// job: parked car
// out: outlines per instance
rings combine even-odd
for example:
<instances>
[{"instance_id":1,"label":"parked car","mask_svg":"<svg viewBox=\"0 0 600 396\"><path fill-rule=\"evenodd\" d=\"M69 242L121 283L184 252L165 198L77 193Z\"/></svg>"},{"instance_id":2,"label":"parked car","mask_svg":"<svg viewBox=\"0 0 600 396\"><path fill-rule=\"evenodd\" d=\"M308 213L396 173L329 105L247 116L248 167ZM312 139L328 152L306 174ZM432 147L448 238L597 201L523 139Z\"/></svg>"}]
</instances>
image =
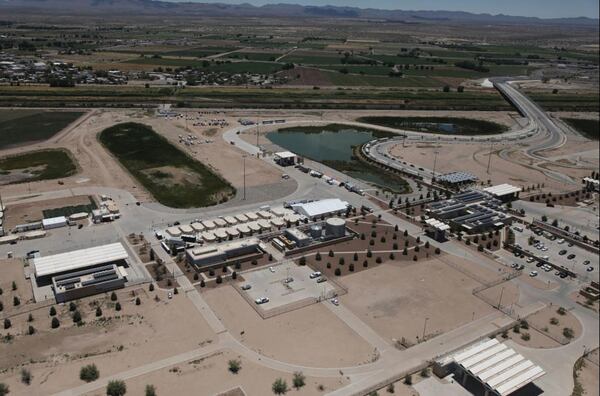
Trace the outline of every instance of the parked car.
<instances>
[{"instance_id":1,"label":"parked car","mask_svg":"<svg viewBox=\"0 0 600 396\"><path fill-rule=\"evenodd\" d=\"M322 277L316 280L318 281L315 282L319 283L322 283L327 281L327 279Z\"/></svg>"},{"instance_id":2,"label":"parked car","mask_svg":"<svg viewBox=\"0 0 600 396\"><path fill-rule=\"evenodd\" d=\"M310 280L311 279L319 278L322 275L320 271L316 271L312 273L309 276Z\"/></svg>"},{"instance_id":3,"label":"parked car","mask_svg":"<svg viewBox=\"0 0 600 396\"><path fill-rule=\"evenodd\" d=\"M561 255L561 256L566 254L567 252L568 251L564 249L558 252L560 253L557 254Z\"/></svg>"},{"instance_id":4,"label":"parked car","mask_svg":"<svg viewBox=\"0 0 600 396\"><path fill-rule=\"evenodd\" d=\"M571 254L567 256L567 259L571 260L575 258L576 256L575 254Z\"/></svg>"},{"instance_id":5,"label":"parked car","mask_svg":"<svg viewBox=\"0 0 600 396\"><path fill-rule=\"evenodd\" d=\"M530 277L536 277L538 274L538 272L536 271L531 271L529 274Z\"/></svg>"},{"instance_id":6,"label":"parked car","mask_svg":"<svg viewBox=\"0 0 600 396\"><path fill-rule=\"evenodd\" d=\"M250 284L246 284L242 286L241 289L245 291L248 290L252 289L251 288L251 285Z\"/></svg>"},{"instance_id":7,"label":"parked car","mask_svg":"<svg viewBox=\"0 0 600 396\"><path fill-rule=\"evenodd\" d=\"M288 284L294 281L295 280L291 277L289 277L285 279L284 282L286 284Z\"/></svg>"},{"instance_id":8,"label":"parked car","mask_svg":"<svg viewBox=\"0 0 600 396\"><path fill-rule=\"evenodd\" d=\"M261 304L264 304L269 302L269 298L267 297L260 297L255 300L255 303L259 305Z\"/></svg>"},{"instance_id":9,"label":"parked car","mask_svg":"<svg viewBox=\"0 0 600 396\"><path fill-rule=\"evenodd\" d=\"M273 273L275 272L275 271L274 267L269 267L269 271Z\"/></svg>"},{"instance_id":10,"label":"parked car","mask_svg":"<svg viewBox=\"0 0 600 396\"><path fill-rule=\"evenodd\" d=\"M585 266L589 265L590 264L590 260L585 260L582 264Z\"/></svg>"},{"instance_id":11,"label":"parked car","mask_svg":"<svg viewBox=\"0 0 600 396\"><path fill-rule=\"evenodd\" d=\"M588 272L592 272L594 269L595 268L591 266L587 268L586 271Z\"/></svg>"},{"instance_id":12,"label":"parked car","mask_svg":"<svg viewBox=\"0 0 600 396\"><path fill-rule=\"evenodd\" d=\"M336 306L340 305L339 304L339 300L337 298L333 298L331 301L332 304Z\"/></svg>"}]
</instances>

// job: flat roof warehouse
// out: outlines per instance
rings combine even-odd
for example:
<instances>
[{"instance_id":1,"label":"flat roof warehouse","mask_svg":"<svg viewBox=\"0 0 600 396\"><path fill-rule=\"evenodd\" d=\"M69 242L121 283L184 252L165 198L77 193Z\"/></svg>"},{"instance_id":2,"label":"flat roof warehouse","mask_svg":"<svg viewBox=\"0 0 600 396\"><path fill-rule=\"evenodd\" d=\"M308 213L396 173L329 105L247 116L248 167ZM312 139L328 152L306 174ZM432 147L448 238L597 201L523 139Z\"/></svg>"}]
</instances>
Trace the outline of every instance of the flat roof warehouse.
<instances>
[{"instance_id":1,"label":"flat roof warehouse","mask_svg":"<svg viewBox=\"0 0 600 396\"><path fill-rule=\"evenodd\" d=\"M113 243L104 245L43 257L39 257L32 259L35 277L42 277L85 268L105 263L125 260L129 257L127 252L121 243Z\"/></svg>"}]
</instances>

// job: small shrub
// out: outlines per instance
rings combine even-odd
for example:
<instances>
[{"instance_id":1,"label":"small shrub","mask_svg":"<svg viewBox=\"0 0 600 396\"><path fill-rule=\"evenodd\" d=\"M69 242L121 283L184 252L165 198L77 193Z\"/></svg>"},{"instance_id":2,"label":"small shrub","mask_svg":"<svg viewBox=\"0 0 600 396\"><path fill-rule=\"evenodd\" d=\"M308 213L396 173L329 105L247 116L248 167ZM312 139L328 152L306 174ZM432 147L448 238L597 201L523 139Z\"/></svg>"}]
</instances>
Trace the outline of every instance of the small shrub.
<instances>
[{"instance_id":1,"label":"small shrub","mask_svg":"<svg viewBox=\"0 0 600 396\"><path fill-rule=\"evenodd\" d=\"M231 373L236 374L241 370L241 361L236 359L233 359L228 361L228 369Z\"/></svg>"},{"instance_id":2,"label":"small shrub","mask_svg":"<svg viewBox=\"0 0 600 396\"><path fill-rule=\"evenodd\" d=\"M122 308L120 303L118 301L115 305L115 310L117 311L121 311Z\"/></svg>"},{"instance_id":3,"label":"small shrub","mask_svg":"<svg viewBox=\"0 0 600 396\"><path fill-rule=\"evenodd\" d=\"M297 390L298 390L304 386L305 386L305 377L303 373L301 372L295 372L293 375L293 381L292 379L293 387Z\"/></svg>"},{"instance_id":4,"label":"small shrub","mask_svg":"<svg viewBox=\"0 0 600 396\"><path fill-rule=\"evenodd\" d=\"M529 341L531 337L530 338L530 334L525 332L526 333L522 333L521 338L521 339L525 341Z\"/></svg>"},{"instance_id":5,"label":"small shrub","mask_svg":"<svg viewBox=\"0 0 600 396\"><path fill-rule=\"evenodd\" d=\"M138 296L135 301L135 304L139 306L140 304L141 306L141 300Z\"/></svg>"},{"instance_id":6,"label":"small shrub","mask_svg":"<svg viewBox=\"0 0 600 396\"><path fill-rule=\"evenodd\" d=\"M340 268L336 268L334 272L334 273L336 276L340 276L341 275L341 271Z\"/></svg>"},{"instance_id":7,"label":"small shrub","mask_svg":"<svg viewBox=\"0 0 600 396\"><path fill-rule=\"evenodd\" d=\"M94 363L89 365L83 366L80 370L80 379L86 382L91 382L97 380L99 377L99 371Z\"/></svg>"},{"instance_id":8,"label":"small shrub","mask_svg":"<svg viewBox=\"0 0 600 396\"><path fill-rule=\"evenodd\" d=\"M27 385L30 385L31 383L32 377L31 373L28 369L24 368L22 368L21 371L21 382Z\"/></svg>"},{"instance_id":9,"label":"small shrub","mask_svg":"<svg viewBox=\"0 0 600 396\"><path fill-rule=\"evenodd\" d=\"M404 384L408 385L412 385L413 381L412 383L412 376L410 374L405 377L403 383L404 381Z\"/></svg>"},{"instance_id":10,"label":"small shrub","mask_svg":"<svg viewBox=\"0 0 600 396\"><path fill-rule=\"evenodd\" d=\"M108 384L106 390L106 395L109 396L122 396L126 394L126 390L127 390L125 382L120 380L111 380Z\"/></svg>"},{"instance_id":11,"label":"small shrub","mask_svg":"<svg viewBox=\"0 0 600 396\"><path fill-rule=\"evenodd\" d=\"M12 324L10 320L11 319L5 318L3 324L3 326L5 330L11 328Z\"/></svg>"}]
</instances>

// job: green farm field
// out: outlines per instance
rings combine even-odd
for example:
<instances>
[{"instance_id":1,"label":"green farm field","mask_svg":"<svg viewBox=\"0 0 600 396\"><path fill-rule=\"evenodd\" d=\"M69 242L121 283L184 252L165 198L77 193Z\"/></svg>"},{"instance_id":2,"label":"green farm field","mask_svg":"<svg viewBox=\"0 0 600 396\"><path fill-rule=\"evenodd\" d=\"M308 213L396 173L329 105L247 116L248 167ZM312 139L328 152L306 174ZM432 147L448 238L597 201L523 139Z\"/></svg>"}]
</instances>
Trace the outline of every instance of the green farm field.
<instances>
[{"instance_id":1,"label":"green farm field","mask_svg":"<svg viewBox=\"0 0 600 396\"><path fill-rule=\"evenodd\" d=\"M561 119L564 121L581 134L589 139L598 141L600 134L600 124L599 120L595 119L564 118Z\"/></svg>"},{"instance_id":2,"label":"green farm field","mask_svg":"<svg viewBox=\"0 0 600 396\"><path fill-rule=\"evenodd\" d=\"M84 112L41 111L31 110L0 110L0 149L46 140L50 138L80 117Z\"/></svg>"},{"instance_id":3,"label":"green farm field","mask_svg":"<svg viewBox=\"0 0 600 396\"><path fill-rule=\"evenodd\" d=\"M30 152L12 156L0 158L0 185L5 184L12 184L62 178L70 176L76 173L77 167L74 161L66 150L58 149L45 150Z\"/></svg>"}]
</instances>

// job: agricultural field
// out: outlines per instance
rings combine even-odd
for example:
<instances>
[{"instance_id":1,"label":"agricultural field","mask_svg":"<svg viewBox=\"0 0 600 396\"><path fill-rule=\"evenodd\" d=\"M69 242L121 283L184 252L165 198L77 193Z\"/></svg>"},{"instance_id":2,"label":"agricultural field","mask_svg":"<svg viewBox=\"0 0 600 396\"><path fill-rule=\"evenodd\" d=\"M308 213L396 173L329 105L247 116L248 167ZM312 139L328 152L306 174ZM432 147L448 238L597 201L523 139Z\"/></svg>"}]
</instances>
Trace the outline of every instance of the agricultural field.
<instances>
[{"instance_id":1,"label":"agricultural field","mask_svg":"<svg viewBox=\"0 0 600 396\"><path fill-rule=\"evenodd\" d=\"M77 171L77 167L70 154L66 150L58 149L45 150L30 152L2 158L0 158L0 185L55 179L67 177L72 175Z\"/></svg>"},{"instance_id":2,"label":"agricultural field","mask_svg":"<svg viewBox=\"0 0 600 396\"><path fill-rule=\"evenodd\" d=\"M76 120L84 113L82 112L76 112L24 110L0 110L0 149L1 149L47 140Z\"/></svg>"},{"instance_id":3,"label":"agricultural field","mask_svg":"<svg viewBox=\"0 0 600 396\"><path fill-rule=\"evenodd\" d=\"M449 117L361 117L356 121L393 128L439 134L472 135L500 134L509 130L506 126L490 121L463 118Z\"/></svg>"},{"instance_id":4,"label":"agricultural field","mask_svg":"<svg viewBox=\"0 0 600 396\"><path fill-rule=\"evenodd\" d=\"M599 140L599 120L595 119L566 118L561 119L568 124L573 128L584 136L592 140Z\"/></svg>"},{"instance_id":5,"label":"agricultural field","mask_svg":"<svg viewBox=\"0 0 600 396\"><path fill-rule=\"evenodd\" d=\"M183 208L208 206L227 201L234 193L233 187L220 177L207 168L204 164L194 160L178 149L149 127L139 123L122 123L104 130L99 136L100 141L143 186L162 204L170 207Z\"/></svg>"}]
</instances>

